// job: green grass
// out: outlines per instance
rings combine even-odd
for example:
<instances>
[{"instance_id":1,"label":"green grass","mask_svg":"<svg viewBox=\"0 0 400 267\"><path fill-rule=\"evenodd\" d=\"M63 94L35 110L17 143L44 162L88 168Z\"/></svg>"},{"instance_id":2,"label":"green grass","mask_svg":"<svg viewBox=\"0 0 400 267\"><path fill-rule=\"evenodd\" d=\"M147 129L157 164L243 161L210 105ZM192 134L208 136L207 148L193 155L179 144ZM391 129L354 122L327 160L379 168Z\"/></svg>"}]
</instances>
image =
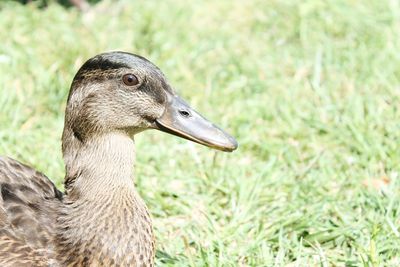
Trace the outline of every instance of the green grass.
<instances>
[{"instance_id":1,"label":"green grass","mask_svg":"<svg viewBox=\"0 0 400 267\"><path fill-rule=\"evenodd\" d=\"M123 50L143 55L160 66L179 93L201 112L237 137L240 147L232 154L218 152L159 132L149 131L137 136L137 180L139 189L153 215L158 249L157 260L158 266L400 266L400 3L394 0L262 1L130 1L119 2L103 1L87 13L81 14L74 9L66 9L54 3L42 10L33 4L23 6L13 1L1 1L0 9L0 152L32 165L44 172L61 187L64 172L60 146L66 97L73 75L86 59L100 52L111 50Z\"/></svg>"}]
</instances>

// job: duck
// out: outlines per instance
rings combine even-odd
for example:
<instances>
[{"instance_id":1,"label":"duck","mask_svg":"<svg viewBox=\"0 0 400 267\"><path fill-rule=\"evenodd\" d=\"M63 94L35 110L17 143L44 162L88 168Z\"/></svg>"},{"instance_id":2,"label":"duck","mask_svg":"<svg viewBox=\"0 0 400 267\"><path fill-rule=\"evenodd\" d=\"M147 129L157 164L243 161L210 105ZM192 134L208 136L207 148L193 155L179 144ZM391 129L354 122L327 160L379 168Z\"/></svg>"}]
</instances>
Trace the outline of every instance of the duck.
<instances>
[{"instance_id":1,"label":"duck","mask_svg":"<svg viewBox=\"0 0 400 267\"><path fill-rule=\"evenodd\" d=\"M135 136L147 129L155 129L222 151L231 152L237 148L237 141L229 134L203 117L177 94L160 69L144 57L126 52L114 51L99 54L87 60L77 72L71 84L66 106L64 127L62 135L62 153L65 165L64 193L60 191L49 178L37 170L9 157L0 156L0 266L6 267L45 266L154 266L155 258L155 241L150 212L136 190L134 169L135 155ZM165 144L153 144L161 147Z\"/></svg>"}]
</instances>

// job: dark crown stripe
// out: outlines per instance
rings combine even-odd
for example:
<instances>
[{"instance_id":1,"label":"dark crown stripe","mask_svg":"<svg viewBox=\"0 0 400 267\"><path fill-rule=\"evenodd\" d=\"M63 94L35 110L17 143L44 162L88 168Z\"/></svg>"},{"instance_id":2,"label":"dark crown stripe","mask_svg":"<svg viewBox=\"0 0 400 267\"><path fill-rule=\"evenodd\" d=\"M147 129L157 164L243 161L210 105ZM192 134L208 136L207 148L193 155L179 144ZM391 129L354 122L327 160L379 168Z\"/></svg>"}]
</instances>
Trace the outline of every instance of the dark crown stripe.
<instances>
[{"instance_id":1,"label":"dark crown stripe","mask_svg":"<svg viewBox=\"0 0 400 267\"><path fill-rule=\"evenodd\" d=\"M106 59L96 57L89 60L82 66L78 72L78 74L83 74L83 73L92 71L97 70L108 70L113 69L128 68L130 67L126 64L122 63L113 61Z\"/></svg>"}]
</instances>

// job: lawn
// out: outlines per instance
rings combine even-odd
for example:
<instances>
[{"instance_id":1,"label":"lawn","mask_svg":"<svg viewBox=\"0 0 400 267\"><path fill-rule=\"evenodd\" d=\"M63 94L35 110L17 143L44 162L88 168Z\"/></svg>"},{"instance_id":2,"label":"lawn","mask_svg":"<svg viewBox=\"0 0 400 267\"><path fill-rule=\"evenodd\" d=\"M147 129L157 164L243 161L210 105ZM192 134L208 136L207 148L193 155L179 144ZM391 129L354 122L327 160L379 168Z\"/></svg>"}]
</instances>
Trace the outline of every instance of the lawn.
<instances>
[{"instance_id":1,"label":"lawn","mask_svg":"<svg viewBox=\"0 0 400 267\"><path fill-rule=\"evenodd\" d=\"M400 266L400 2L393 0L264 1L191 1L177 0L155 1L102 1L86 13L52 3L46 8L39 8L37 3L22 5L16 2L1 0L0 8L0 154L10 156L44 171L61 189L64 173L60 141L63 125L65 102L73 75L87 58L104 51L122 50L143 55L161 68L179 93L200 112L235 136L240 144L238 150L232 153L223 153L156 131L141 133L135 138L137 146L136 183L152 214L157 241L157 266Z\"/></svg>"}]
</instances>

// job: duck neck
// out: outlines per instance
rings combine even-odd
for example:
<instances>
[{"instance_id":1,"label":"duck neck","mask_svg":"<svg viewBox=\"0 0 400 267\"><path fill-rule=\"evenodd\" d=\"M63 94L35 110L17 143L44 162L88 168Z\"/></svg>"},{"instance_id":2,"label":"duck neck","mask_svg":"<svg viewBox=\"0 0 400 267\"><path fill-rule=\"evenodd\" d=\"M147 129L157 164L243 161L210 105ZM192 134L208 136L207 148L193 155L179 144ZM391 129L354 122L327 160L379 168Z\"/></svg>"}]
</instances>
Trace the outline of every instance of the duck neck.
<instances>
[{"instance_id":1,"label":"duck neck","mask_svg":"<svg viewBox=\"0 0 400 267\"><path fill-rule=\"evenodd\" d=\"M110 196L116 194L121 195L122 192L134 192L134 175L135 147L133 139L122 133L110 133L88 139L83 142L76 140L78 142L71 151L72 155L65 155L66 165L66 171L65 188L67 194L72 201L80 199L97 199L102 196Z\"/></svg>"},{"instance_id":2,"label":"duck neck","mask_svg":"<svg viewBox=\"0 0 400 267\"><path fill-rule=\"evenodd\" d=\"M107 259L118 265L125 266L133 262L142 263L151 263L154 251L154 244L150 216L144 203L136 192L134 184L134 163L135 157L134 142L128 135L114 133L93 138L77 144L70 150L74 154L68 154L68 149L64 149L64 156L66 163L66 178L65 182L66 194L63 207L58 217L58 240L57 248L59 260L65 265L74 264L81 266L92 266ZM90 250L91 256L86 258L74 257L70 256Z\"/></svg>"}]
</instances>

